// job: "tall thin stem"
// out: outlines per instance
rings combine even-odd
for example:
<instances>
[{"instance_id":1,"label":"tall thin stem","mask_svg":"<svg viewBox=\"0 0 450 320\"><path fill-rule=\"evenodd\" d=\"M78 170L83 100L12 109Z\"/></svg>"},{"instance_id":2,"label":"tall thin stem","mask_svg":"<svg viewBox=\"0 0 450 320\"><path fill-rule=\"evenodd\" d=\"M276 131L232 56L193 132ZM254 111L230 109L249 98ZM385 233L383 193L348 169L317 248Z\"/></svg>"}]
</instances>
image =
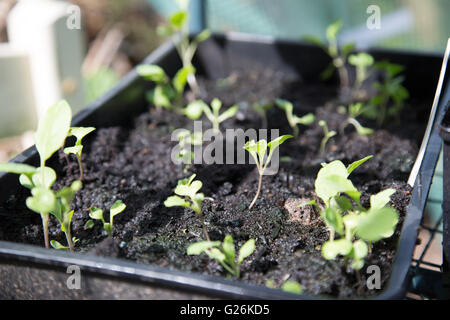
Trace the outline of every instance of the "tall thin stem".
<instances>
[{"instance_id":1,"label":"tall thin stem","mask_svg":"<svg viewBox=\"0 0 450 320\"><path fill-rule=\"evenodd\" d=\"M204 218L202 214L201 213L199 214L201 222L204 235L207 241L211 241L206 227Z\"/></svg>"},{"instance_id":2,"label":"tall thin stem","mask_svg":"<svg viewBox=\"0 0 450 320\"><path fill-rule=\"evenodd\" d=\"M65 233L69 248L69 249L72 253L74 250L74 244L73 244L71 235L70 226L67 229L67 231Z\"/></svg>"},{"instance_id":3,"label":"tall thin stem","mask_svg":"<svg viewBox=\"0 0 450 320\"><path fill-rule=\"evenodd\" d=\"M259 195L261 188L262 182L262 178L263 176L260 172L259 177L258 186L256 194L254 198L249 207L249 209L251 209L255 203Z\"/></svg>"},{"instance_id":4,"label":"tall thin stem","mask_svg":"<svg viewBox=\"0 0 450 320\"><path fill-rule=\"evenodd\" d=\"M80 178L79 178L81 182L83 179L83 169L82 165L81 156L77 155L77 159L79 167L80 173Z\"/></svg>"},{"instance_id":5,"label":"tall thin stem","mask_svg":"<svg viewBox=\"0 0 450 320\"><path fill-rule=\"evenodd\" d=\"M45 246L48 250L49 246L49 235L48 226L49 218L49 214L41 213L41 216L43 228L44 238Z\"/></svg>"}]
</instances>

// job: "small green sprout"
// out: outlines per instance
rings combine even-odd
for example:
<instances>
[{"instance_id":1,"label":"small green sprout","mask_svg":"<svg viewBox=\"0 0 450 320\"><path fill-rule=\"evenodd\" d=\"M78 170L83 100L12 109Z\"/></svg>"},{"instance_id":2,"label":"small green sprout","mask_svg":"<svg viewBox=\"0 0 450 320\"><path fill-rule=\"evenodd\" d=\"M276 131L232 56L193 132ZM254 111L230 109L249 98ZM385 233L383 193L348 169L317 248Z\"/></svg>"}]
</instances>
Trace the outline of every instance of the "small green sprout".
<instances>
[{"instance_id":1,"label":"small green sprout","mask_svg":"<svg viewBox=\"0 0 450 320\"><path fill-rule=\"evenodd\" d=\"M250 239L240 247L236 262L235 248L233 239L231 235L227 235L224 239L222 243L219 241L202 241L191 244L187 249L187 255L199 255L202 253L206 253L210 258L219 262L228 273L238 278L240 277L240 264L255 251L255 239Z\"/></svg>"},{"instance_id":2,"label":"small green sprout","mask_svg":"<svg viewBox=\"0 0 450 320\"><path fill-rule=\"evenodd\" d=\"M175 34L179 35L180 39L174 41L177 52L182 62L183 68L190 68L192 72L187 75L187 80L192 91L197 98L199 96L200 92L195 75L195 69L193 69L192 61L198 46L202 42L206 40L210 37L211 33L208 29L201 31L191 42L189 35L189 18L188 7L189 1L185 1L181 6L181 10L176 12L171 16L170 16L167 24L159 26L157 30L158 33L163 36L172 36Z\"/></svg>"},{"instance_id":3,"label":"small green sprout","mask_svg":"<svg viewBox=\"0 0 450 320\"><path fill-rule=\"evenodd\" d=\"M319 170L315 183L315 190L317 195L325 203L325 207L319 213L330 230L330 239L322 245L322 256L328 260L335 259L338 254L352 260L350 267L357 271L364 266L364 259L369 252L371 243L392 236L398 222L398 212L393 208L387 206L391 196L397 191L393 189L386 189L370 197L370 209L363 208L360 202L361 193L355 188L352 182L348 177L356 168L372 157L372 155L351 164L347 167L339 160L326 164ZM335 239L335 232L342 238ZM307 203L318 206L314 201Z\"/></svg>"},{"instance_id":4,"label":"small green sprout","mask_svg":"<svg viewBox=\"0 0 450 320\"><path fill-rule=\"evenodd\" d=\"M69 154L73 154L77 157L77 161L79 166L80 174L79 180L82 181L83 179L83 169L81 159L83 147L82 143L82 139L88 134L95 130L95 128L93 127L71 127L68 136L73 136L76 138L76 142L74 146L65 148L63 153Z\"/></svg>"},{"instance_id":5,"label":"small green sprout","mask_svg":"<svg viewBox=\"0 0 450 320\"><path fill-rule=\"evenodd\" d=\"M100 220L103 224L104 229L107 233L110 238L112 236L113 224L113 218L118 214L124 211L126 207L125 203L124 203L120 200L118 200L111 206L110 211L110 217L109 222L106 222L103 215L103 210L96 207L92 207L90 210L89 214L90 218L96 220ZM93 227L95 225L94 224L93 220L88 220L86 224L85 223L85 228L89 229Z\"/></svg>"},{"instance_id":6,"label":"small green sprout","mask_svg":"<svg viewBox=\"0 0 450 320\"><path fill-rule=\"evenodd\" d=\"M179 150L176 156L178 161L186 165L184 170L186 173L194 159L194 154L191 150L191 146L199 146L203 144L202 132L196 132L192 133L186 129L181 129L177 136L179 142L178 145Z\"/></svg>"},{"instance_id":7,"label":"small green sprout","mask_svg":"<svg viewBox=\"0 0 450 320\"><path fill-rule=\"evenodd\" d=\"M350 104L348 108L348 115L349 115L346 121L341 124L340 131L342 135L344 132L345 127L350 124L353 126L359 135L364 136L373 134L374 130L370 128L364 127L360 124L360 123L356 118L361 114L368 108L366 107L365 107L363 103L359 102L358 103Z\"/></svg>"},{"instance_id":8,"label":"small green sprout","mask_svg":"<svg viewBox=\"0 0 450 320\"><path fill-rule=\"evenodd\" d=\"M156 106L157 110L164 108L171 110L180 111L182 107L182 100L184 91L187 81L189 75L194 73L195 69L192 65L184 67L177 71L172 81L170 79L162 68L156 65L146 64L137 67L137 71L140 76L147 80L155 83L155 88L147 93L147 100L152 104Z\"/></svg>"},{"instance_id":9,"label":"small green sprout","mask_svg":"<svg viewBox=\"0 0 450 320\"><path fill-rule=\"evenodd\" d=\"M318 122L319 126L323 127L324 132L324 136L321 142L320 148L320 152L323 153L325 152L325 148L327 143L329 139L336 135L336 132L334 131L329 131L327 123L323 120L321 120Z\"/></svg>"},{"instance_id":10,"label":"small green sprout","mask_svg":"<svg viewBox=\"0 0 450 320\"><path fill-rule=\"evenodd\" d=\"M58 191L55 195L56 201L54 209L49 212L56 217L61 226L61 230L65 233L67 242L68 242L68 247L65 247L58 242L54 240L51 241L51 245L56 249L69 249L70 251L74 251L75 238L72 238L71 233L71 220L75 210L71 210L71 203L74 198L76 193L81 189L82 185L81 181L74 181L70 187L65 187Z\"/></svg>"},{"instance_id":11,"label":"small green sprout","mask_svg":"<svg viewBox=\"0 0 450 320\"><path fill-rule=\"evenodd\" d=\"M357 54L353 54L349 56L348 60L350 64L356 67L356 77L354 87L355 92L359 91L364 81L369 77L369 73L368 68L374 64L374 57L369 54L362 52Z\"/></svg>"},{"instance_id":12,"label":"small green sprout","mask_svg":"<svg viewBox=\"0 0 450 320\"><path fill-rule=\"evenodd\" d=\"M276 99L276 102L277 106L284 110L289 124L293 130L294 135L296 138L299 134L299 130L297 126L300 124L304 125L308 125L314 122L315 118L315 116L311 113L309 113L301 117L299 117L293 114L293 104L290 102L286 100L280 99Z\"/></svg>"},{"instance_id":13,"label":"small green sprout","mask_svg":"<svg viewBox=\"0 0 450 320\"><path fill-rule=\"evenodd\" d=\"M185 109L185 113L189 118L194 120L199 118L203 111L207 117L212 124L213 130L215 134L220 133L220 123L221 123L229 118L233 118L239 109L239 105L234 105L221 114L219 113L222 106L222 102L218 98L214 98L211 102L211 108L205 103L201 100L197 100L189 104Z\"/></svg>"},{"instance_id":14,"label":"small green sprout","mask_svg":"<svg viewBox=\"0 0 450 320\"><path fill-rule=\"evenodd\" d=\"M363 115L369 118L376 119L379 126L385 123L388 118L397 116L403 107L405 100L409 98L409 92L403 85L404 77L397 75L404 70L403 66L397 64L393 64L386 61L376 63L375 68L384 71L385 77L382 82L377 82L373 85L378 92L378 95L371 99L370 108ZM391 102L391 107L388 106Z\"/></svg>"},{"instance_id":15,"label":"small green sprout","mask_svg":"<svg viewBox=\"0 0 450 320\"><path fill-rule=\"evenodd\" d=\"M347 44L339 48L337 38L339 32L342 26L342 20L338 20L327 27L326 34L327 44L322 43L322 42L319 38L311 36L305 37L305 40L313 43L322 48L332 58L332 62L325 70L321 75L322 79L326 79L331 77L336 69L337 69L339 76L341 88L349 87L349 79L348 72L345 65L346 63L347 57L354 48L354 44L352 43Z\"/></svg>"},{"instance_id":16,"label":"small green sprout","mask_svg":"<svg viewBox=\"0 0 450 320\"><path fill-rule=\"evenodd\" d=\"M37 130L35 134L35 145L40 157L40 167L36 168L29 165L12 163L0 164L0 171L18 174L20 174L19 181L25 187L31 190L32 196L26 199L26 204L29 209L41 215L44 237L45 248L50 248L48 227L49 215L56 203L56 198L51 188L56 179L56 174L54 170L46 166L46 161L59 149L63 146L69 131L72 114L69 104L64 100L48 108L43 116L39 121Z\"/></svg>"},{"instance_id":17,"label":"small green sprout","mask_svg":"<svg viewBox=\"0 0 450 320\"><path fill-rule=\"evenodd\" d=\"M283 291L295 294L302 294L303 290L301 284L298 283L298 282L291 280L287 280L281 287L281 288Z\"/></svg>"},{"instance_id":18,"label":"small green sprout","mask_svg":"<svg viewBox=\"0 0 450 320\"><path fill-rule=\"evenodd\" d=\"M271 103L270 103L257 102L253 104L253 110L261 116L262 122L262 126L263 128L267 128L268 127L267 112L275 106Z\"/></svg>"},{"instance_id":19,"label":"small green sprout","mask_svg":"<svg viewBox=\"0 0 450 320\"><path fill-rule=\"evenodd\" d=\"M198 180L194 180L197 174L194 174L187 179L183 179L179 180L177 186L174 191L175 195L168 197L163 204L167 207L173 207L177 206L186 207L192 209L200 218L205 238L210 241L209 235L207 231L202 211L202 203L205 198L204 193L197 193L202 187L202 182Z\"/></svg>"},{"instance_id":20,"label":"small green sprout","mask_svg":"<svg viewBox=\"0 0 450 320\"><path fill-rule=\"evenodd\" d=\"M265 139L260 140L256 142L252 140L246 143L243 147L246 151L248 151L254 160L258 170L259 176L258 186L256 194L254 198L249 207L250 210L255 203L259 195L261 188L262 182L262 178L267 167L270 162L274 152L284 141L288 139L294 137L290 135L284 135L275 139L268 143ZM267 147L269 148L269 152L266 158Z\"/></svg>"}]
</instances>

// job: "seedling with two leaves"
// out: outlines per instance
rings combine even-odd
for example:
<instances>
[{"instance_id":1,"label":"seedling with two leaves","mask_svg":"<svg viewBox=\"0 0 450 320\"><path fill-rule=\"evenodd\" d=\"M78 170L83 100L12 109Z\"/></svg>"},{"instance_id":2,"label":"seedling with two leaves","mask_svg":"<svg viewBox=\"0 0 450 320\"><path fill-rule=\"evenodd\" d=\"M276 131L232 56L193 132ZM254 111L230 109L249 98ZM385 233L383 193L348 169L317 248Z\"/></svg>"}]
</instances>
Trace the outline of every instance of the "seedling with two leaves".
<instances>
[{"instance_id":1,"label":"seedling with two leaves","mask_svg":"<svg viewBox=\"0 0 450 320\"><path fill-rule=\"evenodd\" d=\"M184 172L187 172L191 165L195 155L194 152L191 151L193 146L201 146L203 143L203 139L202 132L192 132L186 129L181 129L177 135L177 138L179 142L176 152L177 152L176 157L177 161L185 164Z\"/></svg>"},{"instance_id":2,"label":"seedling with two leaves","mask_svg":"<svg viewBox=\"0 0 450 320\"><path fill-rule=\"evenodd\" d=\"M206 228L202 211L202 203L205 198L204 194L198 192L202 187L202 182L198 180L194 180L197 175L194 174L187 179L183 179L179 180L177 186L174 191L175 195L168 197L163 204L167 207L177 207L175 206L186 207L192 209L200 218L204 235L207 240L210 241L209 235Z\"/></svg>"},{"instance_id":3,"label":"seedling with two leaves","mask_svg":"<svg viewBox=\"0 0 450 320\"><path fill-rule=\"evenodd\" d=\"M274 106L274 104L272 103L260 102L255 102L252 107L254 111L260 115L262 120L262 126L263 128L267 128L268 127L267 112L273 108Z\"/></svg>"},{"instance_id":4,"label":"seedling with two leaves","mask_svg":"<svg viewBox=\"0 0 450 320\"><path fill-rule=\"evenodd\" d=\"M319 38L312 36L308 36L303 39L310 42L315 44L324 50L332 58L332 62L325 70L321 75L322 79L326 79L330 78L333 74L336 69L339 75L340 83L341 88L349 87L349 77L348 72L346 68L346 64L347 58L350 53L354 48L354 44L352 43L347 44L339 48L337 39L339 31L342 27L342 20L338 20L327 27L326 31L326 35L327 43L323 43Z\"/></svg>"},{"instance_id":5,"label":"seedling with two leaves","mask_svg":"<svg viewBox=\"0 0 450 320\"><path fill-rule=\"evenodd\" d=\"M403 107L405 100L409 98L409 92L403 85L404 77L399 74L404 70L403 66L384 61L376 64L375 68L384 72L384 80L375 83L374 86L378 93L370 102L369 107L363 115L369 118L377 120L378 125L382 125L390 118L397 116Z\"/></svg>"},{"instance_id":6,"label":"seedling with two leaves","mask_svg":"<svg viewBox=\"0 0 450 320\"><path fill-rule=\"evenodd\" d=\"M255 249L255 239L250 239L240 247L236 262L236 255L234 242L231 235L227 235L224 239L222 243L219 241L202 241L191 244L187 249L187 255L199 255L202 253L206 253L210 258L215 260L221 264L222 266L229 274L238 278L240 277L240 267L243 261L253 253Z\"/></svg>"},{"instance_id":7,"label":"seedling with two leaves","mask_svg":"<svg viewBox=\"0 0 450 320\"><path fill-rule=\"evenodd\" d=\"M298 124L307 125L314 123L315 117L312 113L309 113L301 117L299 117L293 114L293 104L290 102L286 100L280 99L276 99L276 103L278 107L285 111L288 122L293 131L295 137L296 137L300 134L299 133Z\"/></svg>"},{"instance_id":8,"label":"seedling with two leaves","mask_svg":"<svg viewBox=\"0 0 450 320\"><path fill-rule=\"evenodd\" d=\"M80 175L79 180L82 181L83 179L83 175L82 156L82 152L83 148L82 141L83 138L90 133L96 129L93 127L71 127L69 131L68 136L74 136L76 139L75 145L71 147L67 147L64 149L64 153L69 154L73 154L76 156L79 167Z\"/></svg>"},{"instance_id":9,"label":"seedling with two leaves","mask_svg":"<svg viewBox=\"0 0 450 320\"><path fill-rule=\"evenodd\" d=\"M349 124L353 126L359 135L364 136L370 135L374 133L373 129L362 126L357 119L357 117L366 111L368 107L361 102L357 102L349 105L347 111L344 106L340 107L343 111L343 113L348 112L348 117L346 121L342 123L340 129L340 133L343 134L345 129Z\"/></svg>"},{"instance_id":10,"label":"seedling with two leaves","mask_svg":"<svg viewBox=\"0 0 450 320\"><path fill-rule=\"evenodd\" d=\"M65 101L61 101L48 108L38 124L38 128L35 134L35 145L40 157L40 167L38 168L29 165L12 163L0 164L0 171L14 173L20 175L19 180L22 185L30 189L32 196L26 199L26 204L29 209L41 215L44 237L45 248L49 248L48 224L50 212L54 209L56 202L56 197L51 187L56 179L56 172L51 168L46 166L46 161L59 149L63 146L69 131L72 114L69 104Z\"/></svg>"},{"instance_id":11,"label":"seedling with two leaves","mask_svg":"<svg viewBox=\"0 0 450 320\"><path fill-rule=\"evenodd\" d=\"M321 142L320 148L320 152L323 154L325 151L326 145L330 138L331 138L336 135L336 131L329 131L329 129L327 123L323 120L321 120L317 123L323 128L324 132L324 136Z\"/></svg>"},{"instance_id":12,"label":"seedling with two leaves","mask_svg":"<svg viewBox=\"0 0 450 320\"><path fill-rule=\"evenodd\" d=\"M259 175L258 185L256 194L254 198L249 207L250 210L255 203L259 195L261 188L262 182L262 178L267 167L271 160L275 150L283 143L288 139L293 137L290 135L284 135L275 139L268 143L267 144L267 140L263 139L256 142L252 140L246 143L243 147L246 151L248 151L255 162ZM266 155L268 147L269 148L269 152L267 156Z\"/></svg>"},{"instance_id":13,"label":"seedling with two leaves","mask_svg":"<svg viewBox=\"0 0 450 320\"><path fill-rule=\"evenodd\" d=\"M176 12L169 17L167 24L161 25L156 29L158 33L163 36L172 36L176 34L180 36L178 40L177 38L174 42L177 52L182 62L183 69L191 71L187 75L187 80L192 91L196 97L199 97L200 91L195 75L195 69L193 68L192 61L199 44L209 38L211 33L208 29L204 30L194 37L192 41L190 40L189 33L189 16L188 9L189 1L181 1L184 3L180 3L181 10Z\"/></svg>"},{"instance_id":14,"label":"seedling with two leaves","mask_svg":"<svg viewBox=\"0 0 450 320\"><path fill-rule=\"evenodd\" d=\"M356 77L353 88L353 98L357 100L365 99L367 97L367 93L361 89L364 82L366 81L370 74L369 68L374 64L374 59L371 55L364 52L359 53L350 55L348 59L349 64L355 66L356 70Z\"/></svg>"},{"instance_id":15,"label":"seedling with two leaves","mask_svg":"<svg viewBox=\"0 0 450 320\"><path fill-rule=\"evenodd\" d=\"M195 68L191 65L183 67L177 72L172 80L170 79L162 68L156 65L146 64L137 67L137 71L140 76L147 80L155 83L155 88L147 92L146 99L158 109L164 108L182 113L182 101L183 95L187 81L189 75L195 73Z\"/></svg>"},{"instance_id":16,"label":"seedling with two leaves","mask_svg":"<svg viewBox=\"0 0 450 320\"><path fill-rule=\"evenodd\" d=\"M219 112L222 107L222 102L218 98L214 98L211 102L210 108L205 102L201 100L197 100L189 104L185 109L185 113L190 119L195 120L201 117L202 113L204 112L208 119L212 124L213 132L216 134L220 133L220 124L224 121L230 118L234 117L239 109L239 105L234 105L222 113Z\"/></svg>"},{"instance_id":17,"label":"seedling with two leaves","mask_svg":"<svg viewBox=\"0 0 450 320\"><path fill-rule=\"evenodd\" d=\"M355 188L352 182L348 177L352 171L371 158L372 155L351 164L347 167L339 160L326 164L319 170L315 183L315 192L325 205L321 210L320 215L330 230L330 239L322 245L322 256L328 260L335 259L339 254L348 259L352 259L350 266L355 270L361 269L364 265L364 259L369 252L371 243L392 236L398 222L398 212L393 208L387 206L391 196L397 191L393 189L386 189L370 197L370 208L366 209L361 205L360 200L361 193ZM310 201L309 204L319 207L315 201ZM341 237L335 240L335 234Z\"/></svg>"},{"instance_id":18,"label":"seedling with two leaves","mask_svg":"<svg viewBox=\"0 0 450 320\"><path fill-rule=\"evenodd\" d=\"M93 206L90 210L89 215L92 220L88 220L85 225L85 228L88 229L92 228L94 225L94 220L98 220L102 222L104 230L105 230L110 238L112 236L113 226L113 220L115 216L122 212L126 209L126 205L121 200L117 200L110 208L109 213L109 222L105 221L102 209Z\"/></svg>"}]
</instances>

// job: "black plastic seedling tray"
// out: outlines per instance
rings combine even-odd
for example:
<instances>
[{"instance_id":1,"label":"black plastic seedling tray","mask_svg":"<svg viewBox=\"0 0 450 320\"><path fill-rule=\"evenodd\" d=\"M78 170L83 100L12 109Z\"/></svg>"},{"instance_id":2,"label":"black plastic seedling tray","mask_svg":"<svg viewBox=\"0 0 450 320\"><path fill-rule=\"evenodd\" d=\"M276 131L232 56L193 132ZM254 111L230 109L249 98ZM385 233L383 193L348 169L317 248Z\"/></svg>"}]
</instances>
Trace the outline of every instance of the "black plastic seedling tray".
<instances>
[{"instance_id":1,"label":"black plastic seedling tray","mask_svg":"<svg viewBox=\"0 0 450 320\"><path fill-rule=\"evenodd\" d=\"M230 298L251 299L319 299L324 297L291 294L261 286L251 285L218 277L182 272L116 259L46 249L36 246L0 241L0 298L86 299L105 298L150 299ZM277 41L273 39L239 34L214 36L200 46L195 61L198 72L212 79L226 77L232 69L241 68L249 69L256 65L266 65L284 72L299 75L306 81L315 78L329 64L329 58L322 50L311 45L288 41ZM391 299L403 297L408 283L408 275L419 226L441 145L436 128L433 128L422 162L421 168L414 182L412 196L402 228L397 253L388 284L374 299ZM134 117L148 109L144 93L152 85L140 79L134 69L110 91L74 117L72 125L103 127L129 124ZM413 97L429 100L431 106L443 58L437 55L415 54L382 50L370 50L376 59L385 59L405 66L405 84ZM174 46L169 41L151 54L144 62L161 65L172 76L180 65ZM0 173L0 205L21 188L16 175ZM81 290L67 289L66 282L69 276L66 269L70 265L78 265L81 270ZM37 164L38 158L34 146L16 157L13 162ZM8 212L0 212L0 223L8 217ZM429 114L423 114L423 122L427 121ZM443 108L439 108L437 115L441 114Z\"/></svg>"}]
</instances>

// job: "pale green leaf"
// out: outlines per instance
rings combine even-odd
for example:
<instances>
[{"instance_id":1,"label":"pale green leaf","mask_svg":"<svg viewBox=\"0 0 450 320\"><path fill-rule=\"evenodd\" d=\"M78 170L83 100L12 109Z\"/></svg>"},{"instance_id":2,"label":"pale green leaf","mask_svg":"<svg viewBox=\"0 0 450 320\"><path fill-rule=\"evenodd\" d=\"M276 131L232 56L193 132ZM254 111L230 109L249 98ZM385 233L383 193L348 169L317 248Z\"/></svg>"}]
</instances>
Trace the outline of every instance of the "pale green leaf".
<instances>
[{"instance_id":1,"label":"pale green leaf","mask_svg":"<svg viewBox=\"0 0 450 320\"><path fill-rule=\"evenodd\" d=\"M391 197L396 191L397 190L391 188L382 191L370 197L370 203L371 209L380 209L386 206L389 202Z\"/></svg>"},{"instance_id":2,"label":"pale green leaf","mask_svg":"<svg viewBox=\"0 0 450 320\"><path fill-rule=\"evenodd\" d=\"M89 215L92 219L99 220L103 221L103 210L99 208L95 207L92 207L90 210Z\"/></svg>"},{"instance_id":3,"label":"pale green leaf","mask_svg":"<svg viewBox=\"0 0 450 320\"><path fill-rule=\"evenodd\" d=\"M56 202L56 198L52 190L42 187L37 187L32 189L32 197L27 197L26 204L29 209L37 213L50 213L55 207Z\"/></svg>"},{"instance_id":4,"label":"pale green leaf","mask_svg":"<svg viewBox=\"0 0 450 320\"><path fill-rule=\"evenodd\" d=\"M347 170L348 174L349 174L354 171L354 170L365 162L373 157L373 155L370 155L360 160L354 162L347 167Z\"/></svg>"},{"instance_id":5,"label":"pale green leaf","mask_svg":"<svg viewBox=\"0 0 450 320\"><path fill-rule=\"evenodd\" d=\"M41 165L43 165L47 159L49 159L52 155L55 152L64 145L64 142L69 132L72 113L70 106L65 100L62 100L47 109L43 117L39 120L37 132L35 134L35 143L41 159Z\"/></svg>"},{"instance_id":6,"label":"pale green leaf","mask_svg":"<svg viewBox=\"0 0 450 320\"><path fill-rule=\"evenodd\" d=\"M254 251L256 247L255 245L255 241L254 239L250 239L239 249L238 264L241 264L244 260L246 258L251 255Z\"/></svg>"},{"instance_id":7,"label":"pale green leaf","mask_svg":"<svg viewBox=\"0 0 450 320\"><path fill-rule=\"evenodd\" d=\"M322 255L325 259L330 260L332 260L336 258L336 256L340 255L347 256L351 251L353 247L352 242L348 240L344 239L340 239L338 240L330 241L326 241L322 246Z\"/></svg>"},{"instance_id":8,"label":"pale green leaf","mask_svg":"<svg viewBox=\"0 0 450 320\"><path fill-rule=\"evenodd\" d=\"M156 65L148 64L144 64L146 65L140 65L136 67L136 70L139 75L147 80L153 81L159 83L159 82L163 82L167 80L167 76L164 70L160 67Z\"/></svg>"},{"instance_id":9,"label":"pale green leaf","mask_svg":"<svg viewBox=\"0 0 450 320\"><path fill-rule=\"evenodd\" d=\"M184 207L190 207L190 203L187 201L178 196L170 196L165 200L164 205L167 207L181 206Z\"/></svg>"},{"instance_id":10,"label":"pale green leaf","mask_svg":"<svg viewBox=\"0 0 450 320\"><path fill-rule=\"evenodd\" d=\"M25 164L9 162L10 163L0 163L0 172L5 172L17 174L23 174L28 175L32 174L36 172L36 168L32 166Z\"/></svg>"},{"instance_id":11,"label":"pale green leaf","mask_svg":"<svg viewBox=\"0 0 450 320\"><path fill-rule=\"evenodd\" d=\"M120 213L124 211L126 207L126 205L122 200L118 200L111 206L110 211L110 216L111 218Z\"/></svg>"},{"instance_id":12,"label":"pale green leaf","mask_svg":"<svg viewBox=\"0 0 450 320\"><path fill-rule=\"evenodd\" d=\"M229 118L231 118L235 116L239 109L239 107L238 105L234 105L221 114L218 118L218 122L220 123L224 121Z\"/></svg>"},{"instance_id":13,"label":"pale green leaf","mask_svg":"<svg viewBox=\"0 0 450 320\"><path fill-rule=\"evenodd\" d=\"M220 246L220 241L201 241L192 244L188 246L187 250L187 254L190 255L198 255L213 247L217 247Z\"/></svg>"},{"instance_id":14,"label":"pale green leaf","mask_svg":"<svg viewBox=\"0 0 450 320\"><path fill-rule=\"evenodd\" d=\"M223 251L227 257L227 261L228 261L233 264L235 263L235 249L233 239L231 235L226 235L222 244Z\"/></svg>"},{"instance_id":15,"label":"pale green leaf","mask_svg":"<svg viewBox=\"0 0 450 320\"><path fill-rule=\"evenodd\" d=\"M68 247L63 245L57 241L55 240L51 240L50 243L53 248L57 250L67 250L70 248Z\"/></svg>"},{"instance_id":16,"label":"pale green leaf","mask_svg":"<svg viewBox=\"0 0 450 320\"><path fill-rule=\"evenodd\" d=\"M384 207L380 209L371 209L366 213L362 214L360 220L356 229L356 235L360 238L364 240L373 242L377 241L381 239L390 237L394 232L396 226L398 222L398 214L394 208L388 207Z\"/></svg>"},{"instance_id":17,"label":"pale green leaf","mask_svg":"<svg viewBox=\"0 0 450 320\"><path fill-rule=\"evenodd\" d=\"M46 166L45 167L41 167L37 168L36 172L32 177L32 181L35 186L38 187L40 186L49 189L53 184L56 180L57 176L55 171L51 168ZM44 179L42 183L42 178Z\"/></svg>"},{"instance_id":18,"label":"pale green leaf","mask_svg":"<svg viewBox=\"0 0 450 320\"><path fill-rule=\"evenodd\" d=\"M209 107L201 100L197 100L188 104L184 110L184 114L191 120L195 120L199 119L202 115L203 111Z\"/></svg>"},{"instance_id":19,"label":"pale green leaf","mask_svg":"<svg viewBox=\"0 0 450 320\"><path fill-rule=\"evenodd\" d=\"M172 82L175 89L179 94L183 93L189 74L193 74L195 73L195 69L192 65L188 65L188 66L181 68L175 75Z\"/></svg>"},{"instance_id":20,"label":"pale green leaf","mask_svg":"<svg viewBox=\"0 0 450 320\"><path fill-rule=\"evenodd\" d=\"M289 280L290 281L286 281L281 287L281 288L283 291L295 294L301 294L302 292L302 287L299 283L295 281Z\"/></svg>"}]
</instances>

